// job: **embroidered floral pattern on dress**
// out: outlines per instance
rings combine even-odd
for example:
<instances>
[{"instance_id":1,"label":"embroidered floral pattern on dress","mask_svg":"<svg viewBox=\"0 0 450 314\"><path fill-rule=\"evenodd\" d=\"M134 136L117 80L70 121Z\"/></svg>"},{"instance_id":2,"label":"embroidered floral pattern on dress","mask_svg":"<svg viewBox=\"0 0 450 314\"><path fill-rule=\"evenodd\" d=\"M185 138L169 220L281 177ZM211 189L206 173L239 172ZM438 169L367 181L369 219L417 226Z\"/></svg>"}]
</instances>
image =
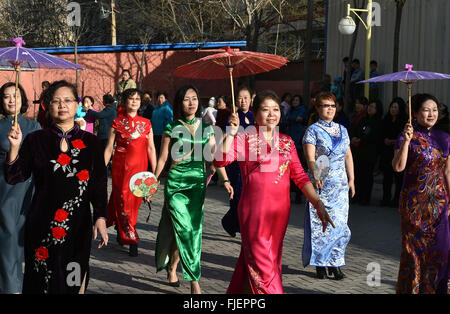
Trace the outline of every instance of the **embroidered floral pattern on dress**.
<instances>
[{"instance_id":1,"label":"embroidered floral pattern on dress","mask_svg":"<svg viewBox=\"0 0 450 314\"><path fill-rule=\"evenodd\" d=\"M250 275L256 287L256 292L259 294L264 294L264 292L260 289L263 284L259 275L252 267L253 266L249 265L249 269Z\"/></svg>"},{"instance_id":2,"label":"embroidered floral pattern on dress","mask_svg":"<svg viewBox=\"0 0 450 314\"><path fill-rule=\"evenodd\" d=\"M38 273L41 267L44 272L44 276L46 287L43 292L48 294L48 286L51 275L52 272L47 268L47 261L50 256L49 247L53 245L54 246L64 243L69 231L69 223L72 212L80 206L83 194L87 188L89 177L89 171L85 169L78 172L75 167L71 167L71 163L74 164L78 162L74 157L78 157L81 149L86 148L82 140L71 141L74 147L70 152L72 157L69 156L63 153L59 155L58 159L49 161L54 164L53 170L55 173L58 169L62 169L65 174L68 170L67 178L76 176L79 184L80 195L73 198L65 202L62 207L56 210L54 217L50 224L49 232L46 237L42 240L40 247L35 250L34 269Z\"/></svg>"},{"instance_id":3,"label":"embroidered floral pattern on dress","mask_svg":"<svg viewBox=\"0 0 450 314\"><path fill-rule=\"evenodd\" d=\"M279 140L278 144L276 148L280 153L282 156L287 157L291 154L290 153L292 150L293 140L288 137L283 135Z\"/></svg>"},{"instance_id":4,"label":"embroidered floral pattern on dress","mask_svg":"<svg viewBox=\"0 0 450 314\"><path fill-rule=\"evenodd\" d=\"M257 294L264 294L263 290L260 288L265 285L264 284L261 277L258 272L254 270L255 269L251 266L254 264L254 258L248 246L244 246L244 251L246 255L247 259L248 268L250 277L250 279L253 283Z\"/></svg>"},{"instance_id":5,"label":"embroidered floral pattern on dress","mask_svg":"<svg viewBox=\"0 0 450 314\"><path fill-rule=\"evenodd\" d=\"M142 135L146 133L146 130L148 126L146 122L142 121L132 121L133 126L130 126L130 122L129 118L125 117L123 117L123 118L119 120L119 130L122 137L134 140L138 138Z\"/></svg>"},{"instance_id":6,"label":"embroidered floral pattern on dress","mask_svg":"<svg viewBox=\"0 0 450 314\"><path fill-rule=\"evenodd\" d=\"M126 238L133 239L131 240L136 240L136 234L134 228L132 227L131 226L128 220L128 216L126 212L122 211L121 214L122 224L124 227L124 231L126 235Z\"/></svg>"},{"instance_id":7,"label":"embroidered floral pattern on dress","mask_svg":"<svg viewBox=\"0 0 450 314\"><path fill-rule=\"evenodd\" d=\"M71 158L67 155L63 153L61 153L56 161L58 164L58 166L56 167L62 166L63 168L69 164L71 160Z\"/></svg>"},{"instance_id":8,"label":"embroidered floral pattern on dress","mask_svg":"<svg viewBox=\"0 0 450 314\"><path fill-rule=\"evenodd\" d=\"M288 168L290 161L290 160L289 156L292 150L292 148L294 144L292 140L286 136L282 136L279 140L277 145L276 148L281 156L281 158L285 158L285 160L280 166L278 175L274 182L276 184L278 184L281 178L284 174L285 172Z\"/></svg>"},{"instance_id":9,"label":"embroidered floral pattern on dress","mask_svg":"<svg viewBox=\"0 0 450 314\"><path fill-rule=\"evenodd\" d=\"M48 257L48 249L42 246L35 250L35 254L36 258L40 261L45 261Z\"/></svg>"},{"instance_id":10,"label":"embroidered floral pattern on dress","mask_svg":"<svg viewBox=\"0 0 450 314\"><path fill-rule=\"evenodd\" d=\"M290 162L289 156L292 150L293 144L293 140L283 134L275 143L275 150L281 155L280 158L284 158L286 159L279 168L279 171L274 183L277 184L287 169ZM270 156L271 152L269 153L267 142L263 141L258 135L257 133L252 134L246 133L245 138L248 144L248 150L250 154L249 159L255 156L250 155L255 153L258 160L260 156L264 154L267 156L261 163L265 162ZM262 151L264 147L265 151Z\"/></svg>"},{"instance_id":11,"label":"embroidered floral pattern on dress","mask_svg":"<svg viewBox=\"0 0 450 314\"><path fill-rule=\"evenodd\" d=\"M119 115L119 117L113 121L112 127L117 130L116 139L116 147L115 152L126 153L128 146L132 144L132 141L147 140L151 130L151 122L145 119L138 117L132 118L128 115ZM124 207L124 195L120 194L119 209L117 210L118 218L124 228L123 232L125 233L124 238L126 240L130 239L135 240L139 238L135 229L131 227L129 221L133 218L128 215Z\"/></svg>"},{"instance_id":12,"label":"embroidered floral pattern on dress","mask_svg":"<svg viewBox=\"0 0 450 314\"><path fill-rule=\"evenodd\" d=\"M277 177L274 182L276 184L280 183L279 182L279 181L284 174L287 169L288 169L288 164L289 166L290 160L288 159L286 160L285 160L283 164L279 167L279 172Z\"/></svg>"},{"instance_id":13,"label":"embroidered floral pattern on dress","mask_svg":"<svg viewBox=\"0 0 450 314\"><path fill-rule=\"evenodd\" d=\"M441 172L445 167L447 159L442 152L434 147L428 134L415 130L410 145L411 162L406 166L405 175L415 179L404 182L415 182L411 184L407 184L401 193L399 210L402 217L402 248L399 274L396 288L398 293L419 294L417 293L432 294L436 293L440 270L448 261L448 256L435 248L435 237L442 219L442 214L448 207L445 196L446 185Z\"/></svg>"},{"instance_id":14,"label":"embroidered floral pattern on dress","mask_svg":"<svg viewBox=\"0 0 450 314\"><path fill-rule=\"evenodd\" d=\"M80 139L76 139L78 140L75 140L71 142L74 148L76 149L80 149L80 150L87 147L85 146L84 142Z\"/></svg>"},{"instance_id":15,"label":"embroidered floral pattern on dress","mask_svg":"<svg viewBox=\"0 0 450 314\"><path fill-rule=\"evenodd\" d=\"M246 133L245 138L248 143L249 147L249 152L254 153L256 153L258 156L261 155L263 144L264 143L261 139L257 134L250 134Z\"/></svg>"},{"instance_id":16,"label":"embroidered floral pattern on dress","mask_svg":"<svg viewBox=\"0 0 450 314\"><path fill-rule=\"evenodd\" d=\"M67 170L67 174L66 177L72 177L78 173L78 171L75 166L79 161L77 158L81 150L86 147L84 143L80 138L71 142L73 147L70 151L70 156L65 153L61 153L56 160L49 161L54 164L53 171L54 172L61 167L65 174Z\"/></svg>"}]
</instances>

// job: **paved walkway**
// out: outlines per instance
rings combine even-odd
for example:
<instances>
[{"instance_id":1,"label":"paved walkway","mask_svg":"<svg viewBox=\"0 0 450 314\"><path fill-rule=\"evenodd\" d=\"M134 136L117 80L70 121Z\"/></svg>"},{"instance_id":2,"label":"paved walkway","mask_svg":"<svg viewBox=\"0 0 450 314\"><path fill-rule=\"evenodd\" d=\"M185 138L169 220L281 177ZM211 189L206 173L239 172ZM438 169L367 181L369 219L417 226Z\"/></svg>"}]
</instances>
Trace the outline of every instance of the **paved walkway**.
<instances>
[{"instance_id":1,"label":"paved walkway","mask_svg":"<svg viewBox=\"0 0 450 314\"><path fill-rule=\"evenodd\" d=\"M323 293L342 294L394 294L398 269L401 240L400 223L397 209L373 206L367 207L350 205L349 224L352 233L352 237L346 253L347 266L342 268L347 277L340 281L315 279L315 267L302 268L301 259L301 251L303 239L304 204L292 204L290 220L284 242L283 263L282 267L284 292L288 294L319 294ZM137 227L140 238L138 257L128 257L128 246L120 247L116 241L114 228L109 228L110 244L102 249L97 249L97 242L94 243L91 255L91 277L87 294L109 294L113 293L126 294L186 294L191 292L189 282L182 280L179 288L168 287L165 271L156 273L154 257L155 245L163 198L163 194L160 190L153 200L150 221L146 223L148 209L146 205L141 205ZM225 294L240 250L240 239L239 234L234 238L229 237L223 229L220 222L223 215L228 209L227 193L222 187L210 186L207 191L207 198L205 202L202 254L202 276L200 284L204 294ZM381 186L377 177L372 204L379 204L381 193ZM379 269L379 281L373 279ZM182 279L182 272L178 268L178 277Z\"/></svg>"}]
</instances>

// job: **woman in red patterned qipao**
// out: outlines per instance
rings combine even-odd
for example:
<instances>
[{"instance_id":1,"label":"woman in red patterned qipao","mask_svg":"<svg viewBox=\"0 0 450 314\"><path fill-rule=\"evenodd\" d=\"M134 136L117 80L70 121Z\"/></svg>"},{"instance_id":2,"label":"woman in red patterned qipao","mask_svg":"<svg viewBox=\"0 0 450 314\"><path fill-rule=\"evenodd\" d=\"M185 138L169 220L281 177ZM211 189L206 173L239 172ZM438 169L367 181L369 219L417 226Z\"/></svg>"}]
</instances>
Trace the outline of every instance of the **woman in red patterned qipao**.
<instances>
[{"instance_id":1,"label":"woman in red patterned qipao","mask_svg":"<svg viewBox=\"0 0 450 314\"><path fill-rule=\"evenodd\" d=\"M137 256L137 245L139 238L135 228L138 216L138 211L142 201L142 197L137 197L133 195L129 188L129 182L131 177L136 173L148 170L148 160L150 160L151 169L154 173L156 165L156 153L153 138L152 126L149 120L139 116L137 112L141 104L142 93L136 89L128 89L122 93L121 99L122 103L118 110L118 117L113 121L105 151L105 164L108 164L113 151L114 142L117 142L112 161L112 190L108 206L107 227L117 224L117 239L121 245L127 244L130 245L130 256Z\"/></svg>"},{"instance_id":2,"label":"woman in red patterned qipao","mask_svg":"<svg viewBox=\"0 0 450 314\"><path fill-rule=\"evenodd\" d=\"M308 200L313 204L322 223L324 233L329 222L334 229L334 225L302 167L299 160L293 140L288 136L279 133L277 126L281 118L280 101L274 92L267 91L257 94L253 103L253 111L255 115L256 127L247 129L236 134L239 123L238 114L231 114L229 121L230 127L222 145L223 155L217 154L213 164L217 167L224 167L237 159L240 168L243 182L242 196L239 201L238 214L242 242L240 255L227 292L231 294L283 294L281 275L283 240L288 224L290 209L290 197L289 188L291 178L302 191Z\"/></svg>"}]
</instances>

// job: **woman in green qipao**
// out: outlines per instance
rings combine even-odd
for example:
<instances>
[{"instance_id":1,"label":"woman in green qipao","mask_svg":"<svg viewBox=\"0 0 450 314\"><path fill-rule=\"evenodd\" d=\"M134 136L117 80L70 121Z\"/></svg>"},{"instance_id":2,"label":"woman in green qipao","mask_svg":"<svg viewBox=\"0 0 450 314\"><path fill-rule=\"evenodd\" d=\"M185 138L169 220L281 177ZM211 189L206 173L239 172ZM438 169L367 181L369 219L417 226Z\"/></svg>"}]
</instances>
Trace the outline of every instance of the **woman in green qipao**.
<instances>
[{"instance_id":1,"label":"woman in green qipao","mask_svg":"<svg viewBox=\"0 0 450 314\"><path fill-rule=\"evenodd\" d=\"M203 211L206 188L206 173L205 154L213 153L215 145L214 132L211 126L202 122L197 89L193 86L183 86L177 91L174 101L174 121L165 127L161 143L161 150L155 174L158 179L164 168L170 151L172 160L164 192L164 204L157 237L155 254L157 271L166 269L170 286L179 286L176 272L177 264L181 261L184 279L191 282L191 293L197 294L201 293L199 282L201 271L200 262L202 234Z\"/></svg>"}]
</instances>

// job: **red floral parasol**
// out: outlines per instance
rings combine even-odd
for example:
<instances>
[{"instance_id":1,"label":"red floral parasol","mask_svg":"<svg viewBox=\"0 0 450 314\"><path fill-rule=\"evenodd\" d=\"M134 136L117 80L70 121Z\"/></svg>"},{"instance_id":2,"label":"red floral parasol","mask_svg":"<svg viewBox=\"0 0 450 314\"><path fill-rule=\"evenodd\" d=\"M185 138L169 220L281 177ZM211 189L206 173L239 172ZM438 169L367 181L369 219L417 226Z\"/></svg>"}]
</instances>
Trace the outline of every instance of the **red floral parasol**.
<instances>
[{"instance_id":1,"label":"red floral parasol","mask_svg":"<svg viewBox=\"0 0 450 314\"><path fill-rule=\"evenodd\" d=\"M232 92L233 108L233 112L235 112L235 105L233 81L233 76L238 77L252 75L277 69L286 64L289 61L284 57L276 55L247 51L233 51L230 47L226 47L225 52L207 56L178 67L174 70L173 74L180 77L203 79L217 79L230 78Z\"/></svg>"}]
</instances>

